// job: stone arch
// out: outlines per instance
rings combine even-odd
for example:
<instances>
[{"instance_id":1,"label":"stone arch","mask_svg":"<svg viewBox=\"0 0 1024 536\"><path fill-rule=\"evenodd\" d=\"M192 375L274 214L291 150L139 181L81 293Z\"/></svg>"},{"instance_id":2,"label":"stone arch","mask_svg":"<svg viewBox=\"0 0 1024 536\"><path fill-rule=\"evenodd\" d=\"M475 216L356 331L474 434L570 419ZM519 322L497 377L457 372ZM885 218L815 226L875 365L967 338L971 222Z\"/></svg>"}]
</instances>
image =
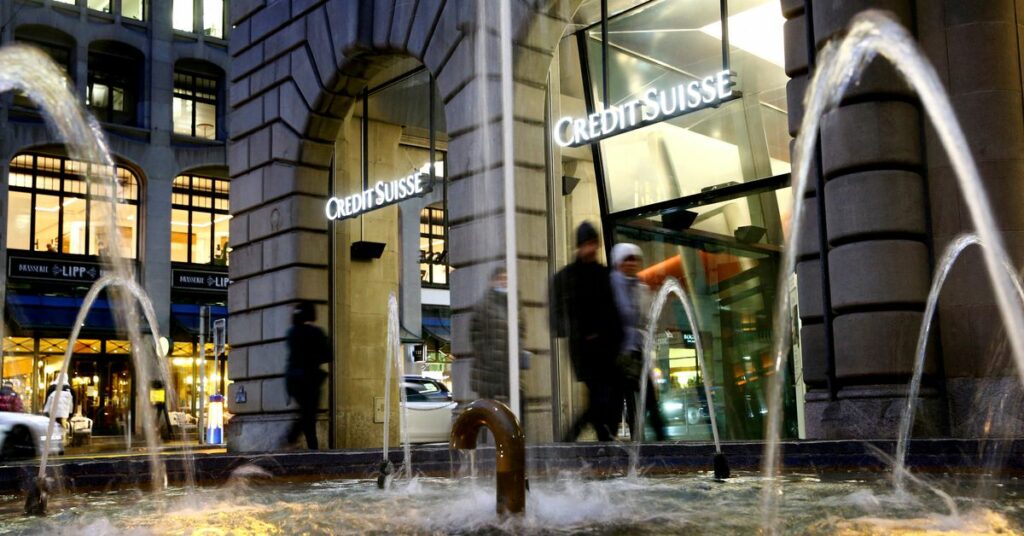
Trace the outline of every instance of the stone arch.
<instances>
[{"instance_id":1,"label":"stone arch","mask_svg":"<svg viewBox=\"0 0 1024 536\"><path fill-rule=\"evenodd\" d=\"M249 406L232 405L238 423L228 439L232 449L276 448L295 410L284 393L283 367L284 335L292 304L301 298L317 301L325 314L329 260L326 251L328 225L323 213L335 134L359 91L380 67L380 55L406 55L418 59L433 75L444 107L449 141L449 202L452 242L450 262L458 268L451 279L452 305L457 337L452 346L458 355L472 355L466 332L470 307L483 286L486 272L504 257L501 195L481 199L480 192L502 192L500 129L500 106L480 107L478 100L497 103L500 96L500 45L497 18L478 19L477 2L465 0L434 0L357 2L333 0L312 3L295 1L266 2L257 0L241 3L233 11L232 71L229 75L231 115L229 157L232 179L232 285L230 291L233 390L245 388ZM516 215L518 225L543 230L546 224L546 182L544 108L546 77L553 50L578 0L566 2L512 2L514 48ZM522 290L525 322L530 326L525 346L537 355L535 369L543 369L549 352L545 308L549 247L544 238L520 243L517 264L532 282ZM539 386L530 399L540 413L551 411L547 382L533 382ZM551 431L543 419L533 418L532 438L550 438ZM472 155L489 154L489 160Z\"/></svg>"}]
</instances>

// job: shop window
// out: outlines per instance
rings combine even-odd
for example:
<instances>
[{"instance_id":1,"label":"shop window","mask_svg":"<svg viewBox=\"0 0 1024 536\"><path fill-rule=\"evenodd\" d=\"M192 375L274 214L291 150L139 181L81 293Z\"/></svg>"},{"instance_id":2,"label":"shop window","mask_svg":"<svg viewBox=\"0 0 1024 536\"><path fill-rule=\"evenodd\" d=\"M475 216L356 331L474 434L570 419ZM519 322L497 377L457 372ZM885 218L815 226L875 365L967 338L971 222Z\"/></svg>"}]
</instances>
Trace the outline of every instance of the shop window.
<instances>
[{"instance_id":1,"label":"shop window","mask_svg":"<svg viewBox=\"0 0 1024 536\"><path fill-rule=\"evenodd\" d=\"M100 42L90 46L89 57L89 69L86 98L86 103L99 121L130 126L141 126L137 114L142 77L142 54L128 46L109 42Z\"/></svg>"},{"instance_id":2,"label":"shop window","mask_svg":"<svg viewBox=\"0 0 1024 536\"><path fill-rule=\"evenodd\" d=\"M216 139L218 127L219 76L182 71L175 71L174 76L174 87L172 109L174 133L184 135L207 139Z\"/></svg>"},{"instance_id":3,"label":"shop window","mask_svg":"<svg viewBox=\"0 0 1024 536\"><path fill-rule=\"evenodd\" d=\"M87 195L84 175L85 167L79 162L61 157L25 153L16 156L10 163L7 222L8 228L7 245L9 249L84 255L99 255L109 242L105 225L98 221L98 216L105 213L103 204L109 203L109 187L100 188L94 184L92 198ZM136 258L138 235L138 182L136 176L126 168L118 166L115 172L119 186L116 207L116 218L122 257Z\"/></svg>"},{"instance_id":4,"label":"shop window","mask_svg":"<svg viewBox=\"0 0 1024 536\"><path fill-rule=\"evenodd\" d=\"M427 286L436 286L447 287L450 270L448 262L448 253L446 241L445 212L444 208L426 207L421 211L420 230L420 260L421 282Z\"/></svg>"},{"instance_id":5,"label":"shop window","mask_svg":"<svg viewBox=\"0 0 1024 536\"><path fill-rule=\"evenodd\" d=\"M229 180L187 175L175 177L172 188L171 261L198 264L227 265L230 251L229 242Z\"/></svg>"},{"instance_id":6,"label":"shop window","mask_svg":"<svg viewBox=\"0 0 1024 536\"><path fill-rule=\"evenodd\" d=\"M191 33L196 31L198 18L204 35L221 39L225 38L225 23L226 17L224 0L203 0L199 3L192 0L173 0L172 26L176 30ZM195 10L198 5L201 11L197 14Z\"/></svg>"}]
</instances>

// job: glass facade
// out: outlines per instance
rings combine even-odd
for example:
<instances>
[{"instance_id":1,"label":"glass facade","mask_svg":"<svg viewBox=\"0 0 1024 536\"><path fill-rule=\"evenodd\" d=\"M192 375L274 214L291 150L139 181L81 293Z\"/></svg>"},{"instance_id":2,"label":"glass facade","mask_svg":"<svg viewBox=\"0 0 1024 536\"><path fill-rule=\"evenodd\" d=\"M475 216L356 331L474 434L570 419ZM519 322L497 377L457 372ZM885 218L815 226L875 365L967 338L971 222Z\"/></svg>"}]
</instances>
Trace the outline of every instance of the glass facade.
<instances>
[{"instance_id":1,"label":"glass facade","mask_svg":"<svg viewBox=\"0 0 1024 536\"><path fill-rule=\"evenodd\" d=\"M420 265L421 283L425 286L434 286L447 288L450 269L448 262L447 239L447 232L445 224L445 209L438 207L426 207L421 211L420 230Z\"/></svg>"},{"instance_id":2,"label":"glass facade","mask_svg":"<svg viewBox=\"0 0 1024 536\"><path fill-rule=\"evenodd\" d=\"M130 126L141 126L137 111L143 79L142 62L142 54L136 50L121 44L106 42L90 45L88 81L86 89L86 104L99 121Z\"/></svg>"},{"instance_id":3,"label":"glass facade","mask_svg":"<svg viewBox=\"0 0 1024 536\"><path fill-rule=\"evenodd\" d=\"M608 137L593 144L561 150L562 173L595 185L596 197L585 191L566 197L567 228L600 218L607 233L606 247L622 241L639 245L644 255L640 278L656 293L668 276L677 278L695 305L698 327L690 327L680 303L670 299L658 320L652 371L669 439L710 440L709 400L713 402L723 439L761 439L766 411L766 380L770 375L771 320L777 291L778 263L790 216L788 127L783 64L782 15L777 1L730 2L723 21L724 2L681 2L653 0L623 4L607 21L605 44L599 14L559 45L560 116L584 117L613 105L621 106L652 91L660 92L732 70L733 95L721 103ZM786 397L785 434L796 436L795 396ZM696 342L702 342L711 386L710 398L696 360ZM670 96L660 107L674 107Z\"/></svg>"},{"instance_id":4,"label":"glass facade","mask_svg":"<svg viewBox=\"0 0 1024 536\"><path fill-rule=\"evenodd\" d=\"M185 72L175 72L172 110L174 133L207 139L216 139L218 127L218 78Z\"/></svg>"},{"instance_id":5,"label":"glass facade","mask_svg":"<svg viewBox=\"0 0 1024 536\"><path fill-rule=\"evenodd\" d=\"M228 244L229 236L229 184L229 180L189 175L182 175L175 178L172 191L172 207L170 253L172 262L227 266L230 252Z\"/></svg>"},{"instance_id":6,"label":"glass facade","mask_svg":"<svg viewBox=\"0 0 1024 536\"><path fill-rule=\"evenodd\" d=\"M83 255L99 255L109 242L105 226L99 225L97 204L109 202L102 197L88 198L83 164L63 157L24 153L13 158L10 163L7 230L7 244L9 249ZM115 171L119 186L116 220L123 257L137 258L139 230L138 221L138 205L139 189L137 177L127 168L118 166ZM109 196L108 190L95 183L91 185L93 196Z\"/></svg>"}]
</instances>

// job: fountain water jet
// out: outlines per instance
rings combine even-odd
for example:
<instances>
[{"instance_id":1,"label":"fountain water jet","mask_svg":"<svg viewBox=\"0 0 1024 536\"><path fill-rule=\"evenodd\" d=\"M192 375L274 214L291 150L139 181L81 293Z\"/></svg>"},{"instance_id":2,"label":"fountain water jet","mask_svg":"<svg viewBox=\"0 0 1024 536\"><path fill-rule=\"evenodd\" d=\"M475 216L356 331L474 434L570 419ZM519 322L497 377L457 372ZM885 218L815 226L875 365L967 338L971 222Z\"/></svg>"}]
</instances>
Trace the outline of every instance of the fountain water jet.
<instances>
[{"instance_id":1,"label":"fountain water jet","mask_svg":"<svg viewBox=\"0 0 1024 536\"><path fill-rule=\"evenodd\" d=\"M0 48L0 93L18 89L40 107L51 130L64 142L71 157L84 164L83 172L91 193L96 183L106 195L100 197L107 203L94 203L93 215L107 231L108 248L99 251L105 276L94 283L78 315L58 379L66 380L74 342L92 303L100 291L109 288L114 306L112 310L117 324L128 332L137 377L143 388L143 396L149 393L153 356L150 347L143 343L136 303L141 304L153 335L154 349L158 348L158 327L151 303L134 279L130 262L121 255L121 234L117 231L115 202L121 197L120 186L114 175L115 165L110 156L102 130L93 117L86 113L68 87L64 74L48 55L32 47L16 44ZM37 479L26 500L26 512L39 514L45 512L48 487L46 483L46 465L56 417L55 413L51 415ZM165 472L157 453L158 440L153 424L152 407L140 403L154 486L161 487L165 481ZM169 369L165 359L156 367L165 383L169 385ZM172 409L177 404L171 391L170 402Z\"/></svg>"},{"instance_id":2,"label":"fountain water jet","mask_svg":"<svg viewBox=\"0 0 1024 536\"><path fill-rule=\"evenodd\" d=\"M390 395L392 388L391 378L393 369L397 370L398 380L398 389L401 402L399 416L400 440L404 446L403 471L407 479L412 478L411 451L411 446L408 440L407 421L407 399L405 391L401 384L404 376L404 361L400 349L400 325L397 300L393 293L389 295L388 305L387 344L385 368L383 442L383 459L380 465L377 483L380 489L386 488L394 471L393 465L389 458L390 420Z\"/></svg>"},{"instance_id":3,"label":"fountain water jet","mask_svg":"<svg viewBox=\"0 0 1024 536\"><path fill-rule=\"evenodd\" d=\"M1013 300L1014 286L1003 267L1008 264L1006 250L999 235L968 144L940 80L910 34L890 15L877 10L867 10L854 17L844 38L838 42L831 42L820 52L817 67L804 98L805 111L793 151L792 193L794 197L791 225L779 275L780 298L776 300L773 330L775 334L771 357L774 371L768 387L768 416L763 471L767 480L762 497L764 532L775 533L779 498L781 494L777 480L781 415L782 372L791 344L788 280L794 270L796 249L794 245L799 243L805 193L808 182L808 172L821 119L826 112L838 106L846 90L876 56L884 56L916 91L951 161L974 226L982 242L989 245L983 249L985 265L994 288L998 307L1007 331L1019 374L1024 385L1024 317L1021 306Z\"/></svg>"},{"instance_id":4,"label":"fountain water jet","mask_svg":"<svg viewBox=\"0 0 1024 536\"><path fill-rule=\"evenodd\" d=\"M727 460L721 450L717 421L711 387L711 381L707 371L701 338L694 307L689 297L676 279L670 276L664 280L650 307L645 337L643 354L644 358L640 382L640 397L636 422L636 428L633 432L635 443L630 456L629 476L636 477L640 446L644 429L646 392L655 339L654 335L663 309L670 295L675 295L681 303L694 336L697 359L704 384L716 453L713 462L714 474L717 479L729 479L730 471Z\"/></svg>"},{"instance_id":5,"label":"fountain water jet","mask_svg":"<svg viewBox=\"0 0 1024 536\"><path fill-rule=\"evenodd\" d=\"M907 451L909 447L910 435L914 420L914 415L924 367L925 353L932 321L937 307L940 294L950 270L963 251L971 245L975 245L984 249L986 246L976 234L970 233L957 236L947 247L936 268L923 317L915 351L914 371L909 386L906 403L901 418L896 453L893 466L893 482L898 494L904 492L904 478L910 476L905 466ZM1007 275L1012 281L1019 301L1024 305L1024 292L1013 266L1006 262L1003 267Z\"/></svg>"}]
</instances>

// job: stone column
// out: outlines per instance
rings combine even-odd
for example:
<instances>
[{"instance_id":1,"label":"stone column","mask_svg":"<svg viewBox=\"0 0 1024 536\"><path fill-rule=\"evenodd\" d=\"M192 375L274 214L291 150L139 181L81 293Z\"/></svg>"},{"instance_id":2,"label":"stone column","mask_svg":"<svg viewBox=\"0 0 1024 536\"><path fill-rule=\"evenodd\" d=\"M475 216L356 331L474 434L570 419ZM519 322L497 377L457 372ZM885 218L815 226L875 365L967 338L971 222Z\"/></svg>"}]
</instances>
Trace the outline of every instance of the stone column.
<instances>
[{"instance_id":1,"label":"stone column","mask_svg":"<svg viewBox=\"0 0 1024 536\"><path fill-rule=\"evenodd\" d=\"M981 3L964 0L947 0L940 2L918 2L920 40L945 85L980 172L999 231L1013 263L1019 269L1024 261L1024 214L1019 203L1024 193L1024 132L1022 98L1021 37L1024 33L1024 1L996 0ZM1024 421L1018 411L1005 411L1007 407L1021 408L1022 392L979 249L968 249L948 278L938 313L952 433L953 437L1003 437L1024 435ZM953 170L932 128L925 131L933 232L937 257L957 234L975 231Z\"/></svg>"},{"instance_id":2,"label":"stone column","mask_svg":"<svg viewBox=\"0 0 1024 536\"><path fill-rule=\"evenodd\" d=\"M808 435L826 438L893 437L897 431L905 384L911 371L916 337L930 281L930 255L925 182L923 176L923 139L919 104L885 60L876 60L846 94L840 107L825 117L820 131L821 169L825 180L824 199L825 214L809 211L810 218L824 218L828 241L819 241L819 260L827 254L828 272L806 260L798 268L802 308L809 305L800 315L810 318L817 311L812 301L830 308L833 317L834 375L831 397L808 395ZM819 50L829 38L839 35L856 12L872 7L889 10L914 31L912 0L817 0L805 3L800 16L798 2L782 2L791 18L787 26L787 68L792 54L808 44L808 34L791 29L793 25L811 24L809 38ZM809 322L802 333L806 375L813 381L820 378L822 334ZM917 421L919 433L932 434L943 431L942 404L932 396L924 405ZM820 298L819 277L827 279L830 304ZM801 251L811 255L815 244L801 244ZM791 97L790 116L800 115ZM804 84L795 80L790 89L791 93ZM937 372L932 360L927 372Z\"/></svg>"}]
</instances>

